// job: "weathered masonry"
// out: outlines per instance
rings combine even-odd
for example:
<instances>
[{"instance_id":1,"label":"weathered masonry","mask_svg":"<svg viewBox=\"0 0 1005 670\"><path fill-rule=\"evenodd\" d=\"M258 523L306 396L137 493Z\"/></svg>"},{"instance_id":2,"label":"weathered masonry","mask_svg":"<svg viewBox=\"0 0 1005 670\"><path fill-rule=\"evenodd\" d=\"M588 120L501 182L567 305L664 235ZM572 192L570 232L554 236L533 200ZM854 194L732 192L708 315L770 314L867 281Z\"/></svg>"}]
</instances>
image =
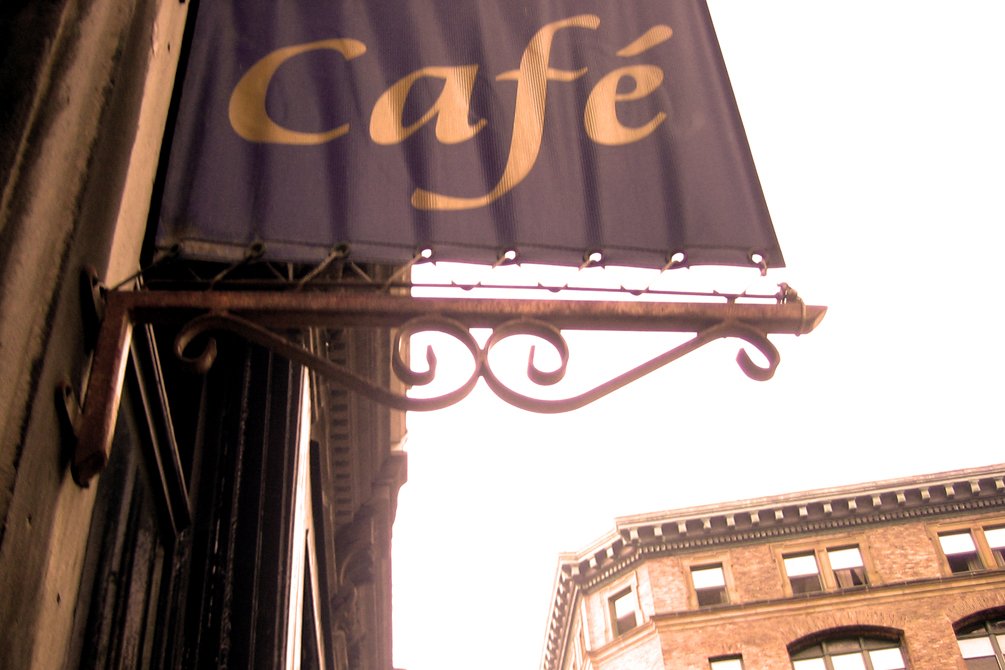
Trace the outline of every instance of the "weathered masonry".
<instances>
[{"instance_id":1,"label":"weathered masonry","mask_svg":"<svg viewBox=\"0 0 1005 670\"><path fill-rule=\"evenodd\" d=\"M653 669L771 670L940 668L995 669L1005 667L1001 638L1005 622L1005 466L996 466L621 518L613 532L584 551L561 555L542 669L546 670Z\"/></svg>"}]
</instances>

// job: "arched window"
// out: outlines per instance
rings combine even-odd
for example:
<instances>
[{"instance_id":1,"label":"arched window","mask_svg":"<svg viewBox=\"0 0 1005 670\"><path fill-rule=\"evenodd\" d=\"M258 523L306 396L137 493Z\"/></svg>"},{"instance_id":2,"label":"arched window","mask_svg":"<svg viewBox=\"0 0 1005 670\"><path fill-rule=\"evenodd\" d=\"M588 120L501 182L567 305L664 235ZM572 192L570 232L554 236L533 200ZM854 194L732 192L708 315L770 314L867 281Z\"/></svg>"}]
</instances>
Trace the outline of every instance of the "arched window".
<instances>
[{"instance_id":1,"label":"arched window","mask_svg":"<svg viewBox=\"0 0 1005 670\"><path fill-rule=\"evenodd\" d=\"M965 626L957 631L957 638L961 654L968 670L1005 670L1005 656L1002 651L1005 646L1005 617L987 619Z\"/></svg>"},{"instance_id":2,"label":"arched window","mask_svg":"<svg viewBox=\"0 0 1005 670\"><path fill-rule=\"evenodd\" d=\"M887 638L870 637L859 635L827 639L798 649L790 654L794 670L901 670L907 667L898 641Z\"/></svg>"}]
</instances>

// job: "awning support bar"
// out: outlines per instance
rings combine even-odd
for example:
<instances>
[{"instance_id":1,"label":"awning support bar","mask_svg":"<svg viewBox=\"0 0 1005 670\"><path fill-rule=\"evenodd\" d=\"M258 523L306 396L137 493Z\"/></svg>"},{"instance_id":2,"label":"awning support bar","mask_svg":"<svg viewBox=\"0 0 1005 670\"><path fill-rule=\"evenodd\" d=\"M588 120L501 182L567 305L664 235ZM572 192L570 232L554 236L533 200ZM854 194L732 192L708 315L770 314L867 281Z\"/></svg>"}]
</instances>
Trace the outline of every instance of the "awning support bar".
<instances>
[{"instance_id":1,"label":"awning support bar","mask_svg":"<svg viewBox=\"0 0 1005 670\"><path fill-rule=\"evenodd\" d=\"M85 487L107 464L135 324L171 324L182 326L175 341L175 354L205 372L212 364L216 348L213 340L196 356L189 355L189 346L198 334L228 331L305 366L331 382L398 410L425 411L447 407L466 397L481 378L504 401L532 412L553 413L575 410L715 340L730 337L745 341L763 354L768 364L759 367L742 348L737 356L738 365L754 380L770 379L780 359L767 334L803 334L811 332L823 318L827 308L806 305L800 300L772 304L522 300L421 298L377 293L254 291L117 291L108 293L82 412L75 422L76 444L71 470L75 481ZM556 384L564 376L569 350L561 330L693 332L695 337L619 376L575 397L558 400L533 398L510 389L492 372L488 355L493 346L509 336L522 334L540 337L560 352L560 368L546 371L535 367L532 350L527 374L538 385ZM318 356L277 332L314 327L345 328L357 327L397 329L392 359L394 372L405 385L420 386L436 377L436 358L427 350L427 372L412 371L402 352L411 334L436 330L456 338L470 351L475 363L471 376L459 388L436 398L415 398L397 394ZM483 347L469 333L471 328L490 328L494 331Z\"/></svg>"}]
</instances>

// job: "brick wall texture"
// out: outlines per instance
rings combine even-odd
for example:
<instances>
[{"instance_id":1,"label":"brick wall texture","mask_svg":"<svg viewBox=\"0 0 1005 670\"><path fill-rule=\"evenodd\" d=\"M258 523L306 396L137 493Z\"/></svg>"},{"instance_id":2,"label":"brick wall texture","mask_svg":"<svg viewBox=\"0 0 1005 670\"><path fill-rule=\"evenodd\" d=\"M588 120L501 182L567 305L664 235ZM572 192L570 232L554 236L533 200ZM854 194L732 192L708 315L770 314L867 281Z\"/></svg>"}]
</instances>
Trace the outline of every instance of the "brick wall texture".
<instances>
[{"instance_id":1,"label":"brick wall texture","mask_svg":"<svg viewBox=\"0 0 1005 670\"><path fill-rule=\"evenodd\" d=\"M972 516L934 525L924 520L797 535L757 543L726 545L719 549L649 558L633 567L645 629L616 637L608 627L605 612L612 589L602 585L585 595L587 625L592 637L590 667L600 670L656 669L679 670L708 670L710 657L742 653L745 670L792 670L788 649L801 641L834 634L867 634L870 630L899 635L908 667L914 670L965 670L955 638L954 624L982 612L1005 607L1005 569L992 565L980 572L952 575L938 546L937 532L949 528L977 528L1005 523L1001 516ZM780 557L785 553L815 549L820 556L830 547L844 547L853 544L860 546L870 584L865 588L840 590L833 582L823 593L792 596ZM730 604L698 609L690 582L690 566L721 562L726 570ZM653 655L654 644L661 650L661 658ZM618 585L626 583L624 573L617 578Z\"/></svg>"}]
</instances>

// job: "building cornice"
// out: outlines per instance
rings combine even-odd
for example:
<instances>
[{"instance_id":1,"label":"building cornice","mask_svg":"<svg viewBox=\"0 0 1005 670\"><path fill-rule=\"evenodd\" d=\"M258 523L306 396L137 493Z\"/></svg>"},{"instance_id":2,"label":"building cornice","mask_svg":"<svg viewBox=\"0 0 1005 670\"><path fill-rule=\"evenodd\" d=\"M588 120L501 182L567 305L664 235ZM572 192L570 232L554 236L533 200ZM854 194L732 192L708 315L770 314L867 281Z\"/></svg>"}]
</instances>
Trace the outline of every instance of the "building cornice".
<instances>
[{"instance_id":1,"label":"building cornice","mask_svg":"<svg viewBox=\"0 0 1005 670\"><path fill-rule=\"evenodd\" d=\"M1005 507L1005 463L992 466L961 470L769 497L618 518L615 529L582 552L562 554L556 579L542 665L543 670L557 670L571 625L573 606L580 591L589 591L613 579L646 559L739 544L764 542L779 538L917 519L959 515Z\"/></svg>"}]
</instances>

